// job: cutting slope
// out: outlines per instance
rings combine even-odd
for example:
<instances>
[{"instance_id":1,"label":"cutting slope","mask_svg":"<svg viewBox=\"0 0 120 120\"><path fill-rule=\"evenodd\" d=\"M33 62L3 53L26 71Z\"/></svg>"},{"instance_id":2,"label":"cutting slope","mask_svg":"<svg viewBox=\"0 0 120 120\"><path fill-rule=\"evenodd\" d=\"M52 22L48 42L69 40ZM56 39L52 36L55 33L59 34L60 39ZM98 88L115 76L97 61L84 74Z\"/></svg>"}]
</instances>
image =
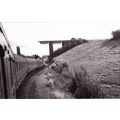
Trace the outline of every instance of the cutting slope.
<instances>
[{"instance_id":1,"label":"cutting slope","mask_svg":"<svg viewBox=\"0 0 120 120\"><path fill-rule=\"evenodd\" d=\"M104 93L106 98L116 98L120 97L120 40L102 40L96 41L98 40L93 40L78 46L72 49L67 52L56 58L55 59L59 61L64 61L68 63L69 67L79 72L81 69L81 65L87 72L88 75L89 73L89 80L94 82L99 81L100 84L99 85L101 89Z\"/></svg>"}]
</instances>

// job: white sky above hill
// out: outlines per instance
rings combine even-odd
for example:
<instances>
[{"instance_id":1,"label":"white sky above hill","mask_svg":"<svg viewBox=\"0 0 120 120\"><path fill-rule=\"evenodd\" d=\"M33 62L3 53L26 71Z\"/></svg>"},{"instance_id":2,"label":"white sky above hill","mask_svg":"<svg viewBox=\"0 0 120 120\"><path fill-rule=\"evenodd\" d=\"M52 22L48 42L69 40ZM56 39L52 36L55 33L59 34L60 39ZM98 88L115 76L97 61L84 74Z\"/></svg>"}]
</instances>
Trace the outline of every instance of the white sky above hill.
<instances>
[{"instance_id":1,"label":"white sky above hill","mask_svg":"<svg viewBox=\"0 0 120 120\"><path fill-rule=\"evenodd\" d=\"M36 22L29 23L25 22L19 23L21 22L16 23L12 22L14 23L3 23L3 25L7 35L12 47L13 50L16 54L16 46L20 46L22 54L28 55L37 54L41 56L44 55L49 54L49 50L48 45L42 45L37 41L42 40L69 40L73 37L77 38L94 39L103 39L110 38L111 36L111 32L114 30L119 29L120 24L114 23L88 23L70 22L56 22L40 23ZM55 44L54 47L54 49L61 47L61 44Z\"/></svg>"},{"instance_id":2,"label":"white sky above hill","mask_svg":"<svg viewBox=\"0 0 120 120\"><path fill-rule=\"evenodd\" d=\"M72 37L90 39L99 39L110 38L111 36L111 31L115 30L120 28L120 14L119 16L120 7L119 0L19 0L21 1L13 0L5 0L1 2L0 11L0 19L3 24L8 37L14 52L16 46L20 46L21 48L21 52L24 54L28 55L35 54L35 53L40 55L48 54L48 49L47 45L42 45L42 46L36 41L41 40L52 40L67 39L71 39ZM57 44L56 49L60 46L58 45Z\"/></svg>"}]
</instances>

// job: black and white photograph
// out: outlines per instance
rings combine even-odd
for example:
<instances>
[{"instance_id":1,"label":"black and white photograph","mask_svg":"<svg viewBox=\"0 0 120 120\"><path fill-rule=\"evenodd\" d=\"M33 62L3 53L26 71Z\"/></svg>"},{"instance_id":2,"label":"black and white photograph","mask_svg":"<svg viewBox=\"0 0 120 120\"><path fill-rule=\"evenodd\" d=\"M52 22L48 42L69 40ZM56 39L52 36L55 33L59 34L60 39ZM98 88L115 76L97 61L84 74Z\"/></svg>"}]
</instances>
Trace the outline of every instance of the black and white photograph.
<instances>
[{"instance_id":1,"label":"black and white photograph","mask_svg":"<svg viewBox=\"0 0 120 120\"><path fill-rule=\"evenodd\" d=\"M5 120L65 120L120 120L119 110L120 112L120 13L120 0L0 0L0 119Z\"/></svg>"},{"instance_id":2,"label":"black and white photograph","mask_svg":"<svg viewBox=\"0 0 120 120\"><path fill-rule=\"evenodd\" d=\"M120 33L119 24L107 24L101 23L97 24L89 23L61 22L35 23L4 23L4 22L0 24L0 78L0 98L6 99L70 99L109 98L120 98Z\"/></svg>"}]
</instances>

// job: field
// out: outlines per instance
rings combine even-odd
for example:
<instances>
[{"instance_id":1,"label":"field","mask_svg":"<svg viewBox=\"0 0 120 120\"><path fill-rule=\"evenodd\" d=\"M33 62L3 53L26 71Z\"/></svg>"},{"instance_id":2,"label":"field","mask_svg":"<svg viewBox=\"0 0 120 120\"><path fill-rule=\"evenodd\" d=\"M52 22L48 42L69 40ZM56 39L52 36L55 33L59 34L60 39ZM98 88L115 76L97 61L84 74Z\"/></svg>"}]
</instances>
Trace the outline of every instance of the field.
<instances>
[{"instance_id":1,"label":"field","mask_svg":"<svg viewBox=\"0 0 120 120\"><path fill-rule=\"evenodd\" d=\"M120 40L118 39L116 40L93 40L78 46L70 50L59 56L54 59L55 61L50 67L48 71L48 73L52 74L52 78L54 86L54 89L58 89L60 91L64 92L66 97L63 98L113 98L120 98Z\"/></svg>"}]
</instances>

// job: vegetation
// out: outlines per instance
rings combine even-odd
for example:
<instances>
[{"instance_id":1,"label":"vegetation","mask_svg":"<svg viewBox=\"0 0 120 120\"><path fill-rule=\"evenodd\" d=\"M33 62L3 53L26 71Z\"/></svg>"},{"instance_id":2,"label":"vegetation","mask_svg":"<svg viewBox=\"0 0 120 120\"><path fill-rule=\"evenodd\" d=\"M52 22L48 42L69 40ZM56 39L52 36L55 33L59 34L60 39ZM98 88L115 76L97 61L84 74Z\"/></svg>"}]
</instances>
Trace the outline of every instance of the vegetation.
<instances>
[{"instance_id":1,"label":"vegetation","mask_svg":"<svg viewBox=\"0 0 120 120\"><path fill-rule=\"evenodd\" d=\"M87 42L87 40L79 38L80 39L72 38L70 42L64 42L64 46L63 47L56 50L52 55L53 56L49 56L53 58L54 57L56 57L65 52L71 49L76 46L81 44Z\"/></svg>"},{"instance_id":2,"label":"vegetation","mask_svg":"<svg viewBox=\"0 0 120 120\"><path fill-rule=\"evenodd\" d=\"M101 91L99 85L101 85L96 82L96 84L94 80L94 82L88 79L88 75L85 69L83 68L85 67L81 67L81 71L77 72L75 70L75 75L72 79L72 80L71 84L72 83L69 87L69 89L72 94L75 98L102 98L103 96L100 91Z\"/></svg>"},{"instance_id":3,"label":"vegetation","mask_svg":"<svg viewBox=\"0 0 120 120\"><path fill-rule=\"evenodd\" d=\"M120 37L120 30L117 30L112 32L113 39L119 39Z\"/></svg>"},{"instance_id":4,"label":"vegetation","mask_svg":"<svg viewBox=\"0 0 120 120\"><path fill-rule=\"evenodd\" d=\"M50 69L51 69L52 73L54 76L55 81L54 82L55 88L61 90L59 91L64 91L65 93L72 94L70 95L74 97L72 98L100 98L104 97L102 91L101 93L100 85L99 83L94 81L94 82L90 80L89 81L89 76L87 72L84 67L80 66L82 67L78 70L71 70L68 65L67 63L63 62L57 62L53 64Z\"/></svg>"}]
</instances>

